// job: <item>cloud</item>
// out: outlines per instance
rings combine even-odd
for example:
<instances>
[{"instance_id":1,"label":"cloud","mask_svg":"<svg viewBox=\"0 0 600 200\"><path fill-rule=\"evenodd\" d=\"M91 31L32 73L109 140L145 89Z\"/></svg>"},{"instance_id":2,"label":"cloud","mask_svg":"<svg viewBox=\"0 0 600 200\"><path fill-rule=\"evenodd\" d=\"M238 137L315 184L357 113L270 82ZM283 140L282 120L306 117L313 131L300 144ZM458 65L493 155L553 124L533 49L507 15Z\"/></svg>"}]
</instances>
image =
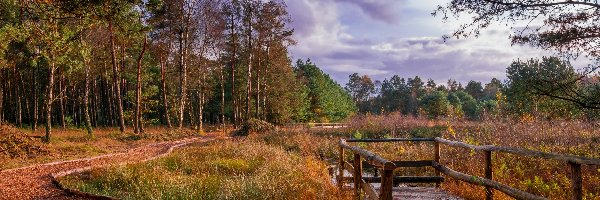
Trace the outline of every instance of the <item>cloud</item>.
<instances>
[{"instance_id":1,"label":"cloud","mask_svg":"<svg viewBox=\"0 0 600 200\"><path fill-rule=\"evenodd\" d=\"M434 9L436 4L423 4L420 0L286 0L289 13L294 21L292 25L296 31L295 38L299 44L290 48L291 56L296 59L304 59L309 58L316 64L340 83L346 83L349 74L355 73L366 74L377 80L383 80L397 74L405 78L419 76L425 80L432 77L437 83L444 83L451 78L466 84L470 80L487 82L493 77L504 79L506 67L517 58L526 59L550 54L541 50L525 46L512 46L508 38L511 32L509 27L492 26L484 31L479 38L442 40L442 36L459 26L460 21L453 23L443 23L441 19L432 17L428 14ZM402 12L402 17L393 14ZM399 3L406 3L404 7L400 7Z\"/></svg>"},{"instance_id":2,"label":"cloud","mask_svg":"<svg viewBox=\"0 0 600 200\"><path fill-rule=\"evenodd\" d=\"M334 0L337 2L348 3L353 4L359 7L361 11L373 19L385 22L391 24L396 22L398 18L397 11L392 5L400 4L403 1L393 0Z\"/></svg>"}]
</instances>

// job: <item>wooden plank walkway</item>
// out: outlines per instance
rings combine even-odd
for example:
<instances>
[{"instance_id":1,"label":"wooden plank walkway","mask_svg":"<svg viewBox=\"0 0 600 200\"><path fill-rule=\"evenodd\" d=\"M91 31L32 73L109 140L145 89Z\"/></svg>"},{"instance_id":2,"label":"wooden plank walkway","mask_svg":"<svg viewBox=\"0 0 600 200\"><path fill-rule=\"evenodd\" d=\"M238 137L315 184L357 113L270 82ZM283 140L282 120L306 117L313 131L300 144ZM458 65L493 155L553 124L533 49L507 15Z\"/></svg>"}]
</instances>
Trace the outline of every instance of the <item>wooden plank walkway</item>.
<instances>
[{"instance_id":1,"label":"wooden plank walkway","mask_svg":"<svg viewBox=\"0 0 600 200\"><path fill-rule=\"evenodd\" d=\"M416 187L400 186L398 187L394 187L392 190L393 199L404 200L463 200L462 198L452 195L441 189L432 187ZM375 189L378 190L378 188Z\"/></svg>"}]
</instances>

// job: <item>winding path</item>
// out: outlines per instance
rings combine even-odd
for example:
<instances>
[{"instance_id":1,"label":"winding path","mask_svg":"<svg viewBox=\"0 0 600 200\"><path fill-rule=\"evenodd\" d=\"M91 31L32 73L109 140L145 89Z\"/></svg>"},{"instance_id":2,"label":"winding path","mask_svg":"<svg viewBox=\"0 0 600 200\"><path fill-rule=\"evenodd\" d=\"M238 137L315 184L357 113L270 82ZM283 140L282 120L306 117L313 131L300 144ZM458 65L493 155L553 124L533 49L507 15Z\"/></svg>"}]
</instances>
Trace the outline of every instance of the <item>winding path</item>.
<instances>
[{"instance_id":1,"label":"winding path","mask_svg":"<svg viewBox=\"0 0 600 200\"><path fill-rule=\"evenodd\" d=\"M168 154L175 148L193 143L199 143L211 141L216 137L199 137L173 141L156 143L132 149L122 153L110 154L96 157L60 162L50 163L0 171L0 199L78 199L75 197L71 196L56 188L52 183L50 175L63 173L69 171L85 168L94 168L119 164L134 163L146 161L152 159Z\"/></svg>"}]
</instances>

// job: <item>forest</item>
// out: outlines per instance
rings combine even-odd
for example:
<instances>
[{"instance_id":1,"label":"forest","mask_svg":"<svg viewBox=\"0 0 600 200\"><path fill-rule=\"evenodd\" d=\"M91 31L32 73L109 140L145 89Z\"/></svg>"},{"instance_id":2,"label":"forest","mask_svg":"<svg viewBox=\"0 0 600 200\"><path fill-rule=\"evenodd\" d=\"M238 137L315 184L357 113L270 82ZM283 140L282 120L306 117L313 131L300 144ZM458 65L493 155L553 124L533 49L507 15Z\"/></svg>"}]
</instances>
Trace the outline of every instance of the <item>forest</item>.
<instances>
[{"instance_id":1,"label":"forest","mask_svg":"<svg viewBox=\"0 0 600 200\"><path fill-rule=\"evenodd\" d=\"M34 131L43 125L46 131L45 140L50 140L52 126L86 128L89 135L93 135L93 127L119 127L122 133L126 127L133 127L135 133L143 132L145 126L188 127L202 132L204 123L237 125L252 118L279 124L298 122L339 122L356 113L381 114L395 112L415 116L462 118L474 120L510 116L523 117L597 119L600 106L597 97L600 90L595 66L576 71L565 57L549 57L513 62L507 69L507 80L492 79L488 84L470 80L465 86L450 78L446 84L436 84L432 79L424 80L419 76L405 79L396 75L382 81L374 81L367 75L352 74L344 88L321 70L310 59L293 61L288 54L288 47L295 44L285 1L224 1L218 0L196 1L129 1L121 0L99 1L30 1L3 0L1 9L0 38L0 67L0 120L22 127L27 127Z\"/></svg>"},{"instance_id":2,"label":"forest","mask_svg":"<svg viewBox=\"0 0 600 200\"><path fill-rule=\"evenodd\" d=\"M463 76L449 73L443 83L430 78L435 72L409 76L410 70L385 75L350 73L346 82L332 78L351 69L378 68L374 66L354 66L343 69L323 65L318 58L293 58L291 51L299 43L288 4L293 0L0 0L0 164L0 199L71 199L96 197L102 199L389 199L403 195L404 190L417 189L416 193L445 195L444 199L600 199L600 50L600 5L590 0L559 1L539 0L448 0L437 6L431 15L447 22L454 16L472 17L442 39L447 40L477 37L496 23L509 25L511 45L523 45L548 51L536 58L515 58L505 66L505 77L489 77L489 81L454 79ZM370 5L389 6L381 1L315 1L309 3L355 3L366 16ZM520 25L524 22L541 22L544 28ZM372 181L379 182L379 195L371 186ZM333 8L324 6L319 12L335 12ZM347 10L349 5L335 5Z\"/></svg>"},{"instance_id":3,"label":"forest","mask_svg":"<svg viewBox=\"0 0 600 200\"><path fill-rule=\"evenodd\" d=\"M437 84L431 79L424 81L418 76L406 79L396 75L382 81L373 80L367 75L351 74L345 88L349 92L356 103L361 113L384 114L388 113L399 112L405 115L420 116L434 119L438 118L465 119L479 121L489 119L530 119L553 120L566 119L594 121L599 119L600 77L597 73L597 67L588 67L577 71L568 60L557 57L544 57L540 59L532 59L525 61L515 61L506 68L507 79L502 81L494 77L486 84L471 80L465 86L453 79L449 79L446 84Z\"/></svg>"},{"instance_id":4,"label":"forest","mask_svg":"<svg viewBox=\"0 0 600 200\"><path fill-rule=\"evenodd\" d=\"M93 135L93 127L120 127L121 132L132 125L135 133L143 132L145 126L162 125L170 127L188 127L201 131L204 123L237 125L251 117L279 124L290 122L337 121L344 119L356 110L348 94L334 81L309 60L292 63L286 48L296 42L292 39L293 30L289 26L290 20L284 1L179 1L131 1L121 0L99 1L70 1L4 0L1 3L0 42L1 57L0 120L22 127L28 127L34 131L43 125L46 131L45 140L50 140L52 126L67 126L86 127L88 134Z\"/></svg>"}]
</instances>

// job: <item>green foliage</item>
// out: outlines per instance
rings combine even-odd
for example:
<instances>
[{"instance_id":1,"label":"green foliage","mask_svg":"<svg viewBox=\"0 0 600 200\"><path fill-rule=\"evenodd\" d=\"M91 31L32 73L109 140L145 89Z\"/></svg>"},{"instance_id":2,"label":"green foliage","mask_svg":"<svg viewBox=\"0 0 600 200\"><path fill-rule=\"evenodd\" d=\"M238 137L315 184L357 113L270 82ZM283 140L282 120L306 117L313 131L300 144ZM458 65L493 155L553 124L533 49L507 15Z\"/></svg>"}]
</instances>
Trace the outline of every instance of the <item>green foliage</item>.
<instances>
[{"instance_id":1,"label":"green foliage","mask_svg":"<svg viewBox=\"0 0 600 200\"><path fill-rule=\"evenodd\" d=\"M408 102L411 97L410 91L406 82L404 78L394 75L390 79L386 79L382 82L379 96L377 98L381 105L379 107L385 112L401 111L404 114L408 114Z\"/></svg>"},{"instance_id":2,"label":"green foliage","mask_svg":"<svg viewBox=\"0 0 600 200\"><path fill-rule=\"evenodd\" d=\"M360 134L359 130L357 130L353 133L352 134L352 138L357 139L363 139L363 137L361 133Z\"/></svg>"},{"instance_id":3,"label":"green foliage","mask_svg":"<svg viewBox=\"0 0 600 200\"><path fill-rule=\"evenodd\" d=\"M411 138L428 138L441 137L443 133L447 130L447 126L437 125L436 126L430 127L418 127L411 129L409 133Z\"/></svg>"},{"instance_id":4,"label":"green foliage","mask_svg":"<svg viewBox=\"0 0 600 200\"><path fill-rule=\"evenodd\" d=\"M475 100L473 99L469 100L467 100L467 101L463 103L462 108L466 117L469 119L474 120L479 120L481 116L483 108L481 104Z\"/></svg>"},{"instance_id":5,"label":"green foliage","mask_svg":"<svg viewBox=\"0 0 600 200\"><path fill-rule=\"evenodd\" d=\"M445 116L448 112L449 104L450 106L446 93L442 91L435 91L431 93L424 96L420 101L420 103L427 114L428 118L436 118Z\"/></svg>"},{"instance_id":6,"label":"green foliage","mask_svg":"<svg viewBox=\"0 0 600 200\"><path fill-rule=\"evenodd\" d=\"M353 102L351 96L337 83L324 73L314 64L308 60L305 62L298 60L295 67L297 78L307 86L309 91L308 96L310 100L310 116L307 118L311 121L324 122L337 122L345 119L357 111L357 107Z\"/></svg>"},{"instance_id":7,"label":"green foliage","mask_svg":"<svg viewBox=\"0 0 600 200\"><path fill-rule=\"evenodd\" d=\"M483 88L481 82L471 81L469 81L469 82L465 88L465 92L472 96L473 98L478 99L478 100L482 98L484 93Z\"/></svg>"},{"instance_id":8,"label":"green foliage","mask_svg":"<svg viewBox=\"0 0 600 200\"><path fill-rule=\"evenodd\" d=\"M511 64L507 69L507 86L503 91L507 98L508 104L508 110L516 114L533 113L537 113L549 118L566 117L573 117L577 115L577 111L576 106L573 102L562 100L562 96L567 94L571 91L578 91L579 87L577 84L578 75L570 64L554 57L545 57L540 60L536 60L532 59L526 62L516 61Z\"/></svg>"},{"instance_id":9,"label":"green foliage","mask_svg":"<svg viewBox=\"0 0 600 200\"><path fill-rule=\"evenodd\" d=\"M359 111L364 112L370 112L370 107L369 100L371 99L371 95L375 93L375 85L368 75L360 76L356 73L349 76L349 81L346 85L345 89L351 95L353 99L357 104Z\"/></svg>"}]
</instances>

